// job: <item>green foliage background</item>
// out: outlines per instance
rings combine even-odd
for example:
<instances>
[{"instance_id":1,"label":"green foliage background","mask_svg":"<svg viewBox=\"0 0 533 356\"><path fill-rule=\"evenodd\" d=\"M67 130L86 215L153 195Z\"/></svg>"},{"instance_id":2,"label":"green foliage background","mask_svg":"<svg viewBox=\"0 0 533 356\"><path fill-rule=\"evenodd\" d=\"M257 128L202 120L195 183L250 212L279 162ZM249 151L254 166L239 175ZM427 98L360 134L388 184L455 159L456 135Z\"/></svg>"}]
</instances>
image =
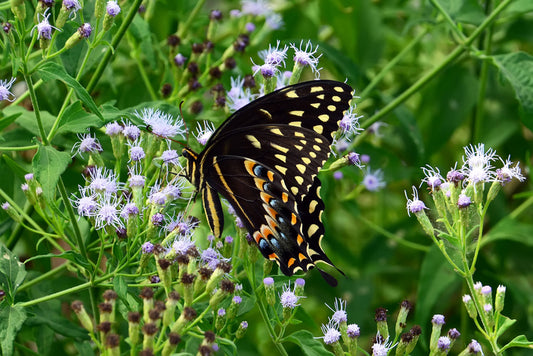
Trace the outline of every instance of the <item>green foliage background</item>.
<instances>
[{"instance_id":1,"label":"green foliage background","mask_svg":"<svg viewBox=\"0 0 533 356\"><path fill-rule=\"evenodd\" d=\"M345 80L356 89L362 126L366 128L377 119L385 123L378 135L365 133L356 140L355 152L371 155L370 167L383 170L387 186L378 192L363 191L354 199L344 199L362 180L357 167L343 167L344 179L336 182L329 171L322 174L326 233L323 244L327 254L348 277L339 279L338 288L329 288L318 273L309 272L302 307L296 317L304 322L291 328L308 330L315 336L321 336L319 325L326 322L335 296L348 300L348 321L359 324L363 335L360 345L368 350L375 327L373 312L376 307L387 307L391 316L397 312L401 301L406 298L416 304L408 323L422 325L424 338L416 354L426 354L431 315L438 313L447 316L447 327L457 327L464 336L479 338L461 302L465 287L413 218L406 215L404 192L424 178L419 167L429 164L439 167L443 173L461 160L464 146L481 142L495 149L504 158L508 155L520 163L525 176L530 174L533 132L533 3L529 0L514 0L487 29L447 64L443 62L474 33L500 1L450 0L418 1L314 0L275 2L284 22L283 27L252 43L241 56L236 72L250 73L249 57L257 58L257 52L280 40L282 44L310 39L321 51L322 78ZM143 67L161 106L160 87L171 80L165 39L188 17L196 2L166 0L148 6L153 16L147 21L137 16L99 82L90 92L92 99L83 97L82 89L77 94L87 108L93 100L98 109L87 113L80 105L72 107L68 122L63 122L52 144L68 153L77 138L73 134L115 119L123 110L150 106L153 100L139 71ZM494 289L500 284L507 286L506 315L518 321L508 332L507 341L520 332L533 339L533 211L529 206L512 220L503 220L531 194L531 182L508 184L492 205L486 224L487 237L482 248L475 278ZM0 186L4 192L23 205L24 197L19 188L25 173L32 170L32 153L5 152L2 148L31 145L31 138L39 133L26 104L16 107L0 107L1 146L2 157ZM44 350L53 350L63 342L52 335L83 339L83 330L75 322L61 317L64 305L74 299L73 294L32 307L15 341L32 340ZM62 86L56 79L65 81L64 71L74 76L87 46L78 46L61 56L60 60L40 68L37 77L48 80L37 90L46 130L50 127L72 82ZM238 343L239 355L270 354L273 346L256 310L246 316L250 326L247 336ZM28 288L19 298L28 300L78 285L76 275L65 275ZM207 1L191 28L192 40L201 41L209 10L219 8L226 17L230 9L240 7L237 1ZM20 230L14 252L23 259L50 252L49 244L37 244L32 232ZM62 174L68 191L74 191L81 182L81 164L75 159ZM223 120L224 114L207 108L195 118L187 110L198 94L183 97L185 118ZM45 257L26 264L27 280L40 276L51 268L51 261ZM79 81L85 89L104 51L96 53ZM1 79L10 77L14 63L3 47L0 65ZM0 233L5 244L12 233L13 221L0 211ZM419 251L399 243L386 234L427 246L427 251ZM76 28L68 24L57 40L64 42ZM12 17L4 1L0 6L0 19ZM461 336L457 350L461 349L471 340ZM90 19L92 8L87 1L85 16ZM296 345L287 344L289 352L300 352ZM434 75L424 83L417 82L433 71ZM421 197L429 206L430 196L421 192ZM222 82L229 85L229 76L226 72ZM513 351L509 354L525 354L529 351ZM176 102L171 102L172 110L177 113ZM5 333L6 317L0 323ZM81 291L75 298L86 298Z\"/></svg>"}]
</instances>

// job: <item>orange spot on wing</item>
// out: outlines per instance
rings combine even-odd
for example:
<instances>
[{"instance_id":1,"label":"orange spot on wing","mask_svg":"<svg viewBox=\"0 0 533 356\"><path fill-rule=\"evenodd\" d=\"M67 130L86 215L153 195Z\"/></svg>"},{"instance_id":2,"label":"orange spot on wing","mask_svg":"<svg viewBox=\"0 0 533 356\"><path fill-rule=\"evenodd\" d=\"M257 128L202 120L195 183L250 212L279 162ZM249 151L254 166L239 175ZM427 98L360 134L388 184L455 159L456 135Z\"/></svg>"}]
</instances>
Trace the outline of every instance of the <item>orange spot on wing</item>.
<instances>
[{"instance_id":1,"label":"orange spot on wing","mask_svg":"<svg viewBox=\"0 0 533 356\"><path fill-rule=\"evenodd\" d=\"M247 160L245 160L244 163L246 169L250 175L255 176L253 169L255 165L255 163L251 161Z\"/></svg>"},{"instance_id":2,"label":"orange spot on wing","mask_svg":"<svg viewBox=\"0 0 533 356\"><path fill-rule=\"evenodd\" d=\"M298 234L297 239L298 246L299 245L301 245L304 241L301 235Z\"/></svg>"},{"instance_id":3,"label":"orange spot on wing","mask_svg":"<svg viewBox=\"0 0 533 356\"><path fill-rule=\"evenodd\" d=\"M295 258L290 258L287 263L287 265L289 268L296 262Z\"/></svg>"},{"instance_id":4,"label":"orange spot on wing","mask_svg":"<svg viewBox=\"0 0 533 356\"><path fill-rule=\"evenodd\" d=\"M302 261L306 259L305 255L304 255L301 253L299 253L298 257L300 261Z\"/></svg>"},{"instance_id":5,"label":"orange spot on wing","mask_svg":"<svg viewBox=\"0 0 533 356\"><path fill-rule=\"evenodd\" d=\"M271 260L275 260L277 259L277 255L274 253L271 254L267 257Z\"/></svg>"},{"instance_id":6,"label":"orange spot on wing","mask_svg":"<svg viewBox=\"0 0 533 356\"><path fill-rule=\"evenodd\" d=\"M272 182L274 181L274 172L270 171L268 171L267 174L268 179Z\"/></svg>"},{"instance_id":7,"label":"orange spot on wing","mask_svg":"<svg viewBox=\"0 0 533 356\"><path fill-rule=\"evenodd\" d=\"M266 238L267 240L269 239L269 235L273 235L273 233L271 229L265 225L262 225L260 231L262 236Z\"/></svg>"},{"instance_id":8,"label":"orange spot on wing","mask_svg":"<svg viewBox=\"0 0 533 356\"><path fill-rule=\"evenodd\" d=\"M293 213L291 213L291 224L294 225L297 223L297 218L295 214Z\"/></svg>"},{"instance_id":9,"label":"orange spot on wing","mask_svg":"<svg viewBox=\"0 0 533 356\"><path fill-rule=\"evenodd\" d=\"M288 194L284 192L282 194L282 199L284 203L287 203L288 201Z\"/></svg>"},{"instance_id":10,"label":"orange spot on wing","mask_svg":"<svg viewBox=\"0 0 533 356\"><path fill-rule=\"evenodd\" d=\"M266 183L267 182L263 179L258 178L254 178L254 182L258 190L262 191L264 190L263 187L264 183Z\"/></svg>"},{"instance_id":11,"label":"orange spot on wing","mask_svg":"<svg viewBox=\"0 0 533 356\"><path fill-rule=\"evenodd\" d=\"M259 231L255 231L253 236L257 244L259 244L260 241L263 237Z\"/></svg>"}]
</instances>

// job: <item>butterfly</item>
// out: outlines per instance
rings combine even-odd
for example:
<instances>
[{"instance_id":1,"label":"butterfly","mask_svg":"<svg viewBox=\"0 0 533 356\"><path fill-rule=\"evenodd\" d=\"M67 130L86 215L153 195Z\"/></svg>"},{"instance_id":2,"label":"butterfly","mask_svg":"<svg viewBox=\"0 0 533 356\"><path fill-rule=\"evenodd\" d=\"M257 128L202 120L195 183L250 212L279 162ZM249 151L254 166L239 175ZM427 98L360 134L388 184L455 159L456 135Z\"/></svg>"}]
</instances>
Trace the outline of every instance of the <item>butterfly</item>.
<instances>
[{"instance_id":1,"label":"butterfly","mask_svg":"<svg viewBox=\"0 0 533 356\"><path fill-rule=\"evenodd\" d=\"M325 80L316 80L288 86L257 99L232 114L211 136L202 152L197 153L188 148L183 149L183 156L187 159L186 178L194 185L201 196L208 223L213 234L220 238L224 223L223 212L219 194L230 203L259 248L264 257L277 262L282 273L289 276L299 271L306 272L320 262L335 267L321 247L324 230L322 219L324 204L320 196L321 183L317 174L328 158L332 141L352 97L352 88L344 83ZM330 285L334 286L338 283L333 276L318 268L323 277Z\"/></svg>"}]
</instances>

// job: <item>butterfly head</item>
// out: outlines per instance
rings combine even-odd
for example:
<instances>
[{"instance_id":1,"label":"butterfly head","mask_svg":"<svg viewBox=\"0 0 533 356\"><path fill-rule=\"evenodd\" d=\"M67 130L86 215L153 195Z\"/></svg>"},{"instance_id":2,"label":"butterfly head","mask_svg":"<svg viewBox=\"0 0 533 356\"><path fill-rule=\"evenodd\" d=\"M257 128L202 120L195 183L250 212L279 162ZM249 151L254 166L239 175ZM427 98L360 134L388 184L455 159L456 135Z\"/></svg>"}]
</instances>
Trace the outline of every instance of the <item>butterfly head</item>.
<instances>
[{"instance_id":1,"label":"butterfly head","mask_svg":"<svg viewBox=\"0 0 533 356\"><path fill-rule=\"evenodd\" d=\"M200 174L197 163L198 154L190 149L186 147L182 151L182 155L187 159L186 178L194 185L198 188L200 180Z\"/></svg>"}]
</instances>

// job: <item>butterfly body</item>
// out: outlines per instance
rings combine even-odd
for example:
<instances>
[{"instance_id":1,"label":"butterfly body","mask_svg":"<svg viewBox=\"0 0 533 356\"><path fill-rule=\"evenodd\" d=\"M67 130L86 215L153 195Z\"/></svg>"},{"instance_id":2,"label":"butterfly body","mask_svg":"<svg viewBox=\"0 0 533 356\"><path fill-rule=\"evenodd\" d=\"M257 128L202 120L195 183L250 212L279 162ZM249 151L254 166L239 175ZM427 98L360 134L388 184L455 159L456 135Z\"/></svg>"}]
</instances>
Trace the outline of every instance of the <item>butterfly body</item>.
<instances>
[{"instance_id":1,"label":"butterfly body","mask_svg":"<svg viewBox=\"0 0 533 356\"><path fill-rule=\"evenodd\" d=\"M304 272L314 267L318 261L333 265L320 246L324 231L321 216L325 206L320 197L320 181L317 176L318 172L328 158L334 134L352 97L351 88L343 83L332 81L312 81L289 86L259 98L234 113L218 128L208 141L204 150L198 154L188 148L183 149L183 154L187 159L187 177L200 193L209 225L214 235L220 238L224 221L222 207L218 194L222 195L232 206L257 245L264 257L276 261L283 273L289 276L300 270ZM327 282L335 286L336 281L332 276L320 270Z\"/></svg>"}]
</instances>

